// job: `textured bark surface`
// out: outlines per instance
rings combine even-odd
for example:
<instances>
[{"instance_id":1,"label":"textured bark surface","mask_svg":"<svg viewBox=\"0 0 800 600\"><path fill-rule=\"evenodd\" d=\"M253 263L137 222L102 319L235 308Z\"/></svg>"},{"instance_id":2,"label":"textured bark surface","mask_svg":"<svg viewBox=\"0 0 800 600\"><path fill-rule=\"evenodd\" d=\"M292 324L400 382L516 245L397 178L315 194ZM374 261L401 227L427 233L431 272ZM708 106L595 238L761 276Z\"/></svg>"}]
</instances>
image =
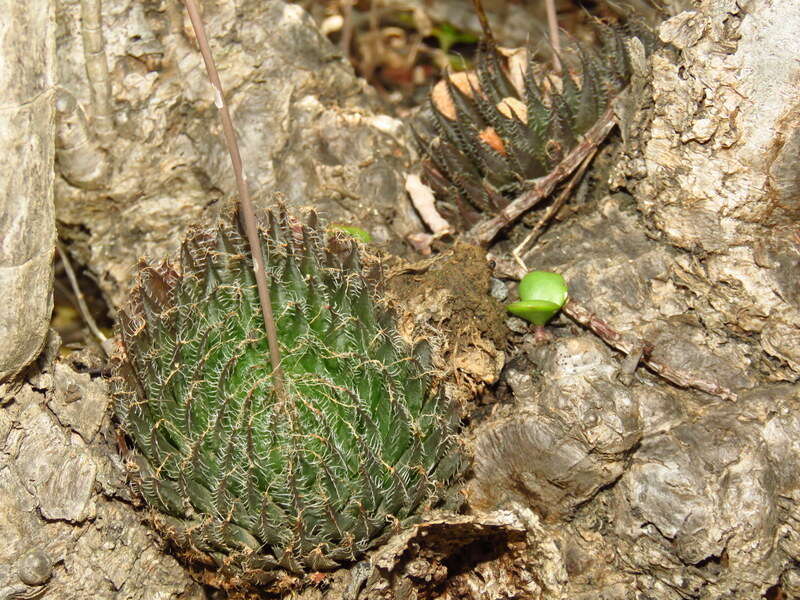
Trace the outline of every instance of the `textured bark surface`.
<instances>
[{"instance_id":1,"label":"textured bark surface","mask_svg":"<svg viewBox=\"0 0 800 600\"><path fill-rule=\"evenodd\" d=\"M52 306L52 259L55 247L55 225L53 204L54 104L53 88L55 79L55 37L54 2L43 1L31 6L11 0L3 0L0 4L0 95L0 286L7 301L0 303L0 381L11 378L35 358L44 345Z\"/></svg>"},{"instance_id":2,"label":"textured bark surface","mask_svg":"<svg viewBox=\"0 0 800 600\"><path fill-rule=\"evenodd\" d=\"M556 540L568 574L550 598L759 598L768 589L780 583L788 597L794 597L798 530L796 520L800 457L796 451L800 390L796 384L771 385L760 369L758 340L729 338L706 329L690 308L695 293L679 285L674 266L682 251L647 236L632 198L618 193L545 234L531 267L558 270L570 283L570 295L619 329L642 337L654 346L653 356L696 377L709 379L739 393L736 403L673 387L640 366L628 384L623 357L561 316L551 328L555 340L542 346L528 333L503 374L514 398L472 433L475 477L468 485L469 505L484 512L511 505L528 506L543 519L544 531Z\"/></svg>"},{"instance_id":3,"label":"textured bark surface","mask_svg":"<svg viewBox=\"0 0 800 600\"><path fill-rule=\"evenodd\" d=\"M620 106L623 137L627 142L612 174L615 184L634 193L607 197L549 231L530 255L529 268L557 270L570 282L570 295L622 333L634 334L653 346L651 356L689 375L736 391L739 400L732 402L669 386L641 367L631 376L624 358L560 318L553 330L556 340L542 347L529 334L504 373L514 400L474 432L475 478L469 485L469 504L483 511L519 503L543 516L567 564L567 576L554 598L723 598L798 597L797 506L800 457L795 453L800 392L796 362L798 246L796 216L797 155L791 149L795 127L799 10L784 3L754 1L745 3L704 2L666 22L659 31L663 40L673 44L654 55L652 90L638 99L639 107Z\"/></svg>"},{"instance_id":4,"label":"textured bark surface","mask_svg":"<svg viewBox=\"0 0 800 600\"><path fill-rule=\"evenodd\" d=\"M642 152L620 166L628 176L619 183L636 190L637 205L652 231L683 251L675 256L675 284L695 291L691 306L705 327L722 335L757 340L761 350L752 357L773 380L795 381L800 373L800 288L797 275L800 264L800 240L796 226L800 185L797 152L800 135L800 103L797 99L797 82L800 77L800 41L796 35L800 22L800 4L756 0L743 4L732 1L700 3L697 10L684 12L661 25L660 36L675 47L656 54L653 61L652 121Z\"/></svg>"},{"instance_id":5,"label":"textured bark surface","mask_svg":"<svg viewBox=\"0 0 800 600\"><path fill-rule=\"evenodd\" d=\"M82 600L88 598L147 600L164 599L201 600L206 595L164 550L163 544L143 520L142 512L133 509L124 470L115 448L115 434L110 422L109 399L105 381L86 372L90 361L76 356L73 364L53 362L61 342L57 336L50 337L47 350L35 366L35 373L15 394L0 400L0 530L3 542L0 552L0 599L40 597L49 599Z\"/></svg>"},{"instance_id":6,"label":"textured bark surface","mask_svg":"<svg viewBox=\"0 0 800 600\"><path fill-rule=\"evenodd\" d=\"M440 257L396 269L393 293L411 298L407 328L461 334L442 354L455 378L471 378L476 390L497 380L506 339L508 362L496 386L497 405L473 404L465 439L475 458L464 492L466 515L437 514L398 535L352 568L308 577L312 584L296 595L307 600L438 598L655 599L800 598L800 439L798 239L797 94L800 13L793 3L752 0L738 3L707 0L663 25L661 37L674 45L655 54L652 87L621 108L625 147L613 156L613 182L624 191L588 204L543 235L527 266L563 272L572 297L622 332L634 334L650 343L654 359L735 391L735 403L676 386L637 366L561 316L549 328L553 339L542 345L519 320L507 319L511 338L495 324L497 306L472 298L486 293L487 268L467 268L469 251L455 250L455 268ZM117 141L105 148L93 126L92 94L101 96L99 54L91 52L91 85L85 73L76 2L61 3L62 78L67 91L58 98L59 215L73 241L72 249L98 276L111 301L120 300L136 255L164 256L174 249L186 224L216 215L233 186L216 126L213 101L177 3L106 3L104 17ZM54 340L20 391L1 400L0 421L0 598L205 598L134 509L117 455L105 387L88 355L53 363L58 341ZM245 145L247 172L266 203L271 186L284 190L292 206L320 201L337 220L355 214L375 234L403 233L399 168L407 158L403 127L373 111L352 75L296 9L275 2L211 3L204 6ZM363 196L364 209L341 192L343 212L321 199L333 184ZM376 167L384 174L376 196L360 185ZM513 286L495 279L490 293L499 300L514 296Z\"/></svg>"},{"instance_id":7,"label":"textured bark surface","mask_svg":"<svg viewBox=\"0 0 800 600\"><path fill-rule=\"evenodd\" d=\"M79 1L59 3L59 63L61 87L58 166L61 174L56 187L57 216L78 260L91 268L112 305L120 304L139 256L162 257L176 250L185 228L196 222L212 222L229 207L235 188L227 152L221 138L213 94L183 8L179 2L103 2L105 55L85 54ZM376 100L301 8L278 1L249 0L236 3L221 0L202 3L207 30L240 141L245 171L257 210L272 205L278 192L290 207L315 206L325 220L365 228L378 241L404 236L419 226L402 189L402 172L409 159L407 132L400 122L376 111ZM102 95L102 57L106 59L116 138L104 148L92 125L99 108L92 99Z\"/></svg>"}]
</instances>

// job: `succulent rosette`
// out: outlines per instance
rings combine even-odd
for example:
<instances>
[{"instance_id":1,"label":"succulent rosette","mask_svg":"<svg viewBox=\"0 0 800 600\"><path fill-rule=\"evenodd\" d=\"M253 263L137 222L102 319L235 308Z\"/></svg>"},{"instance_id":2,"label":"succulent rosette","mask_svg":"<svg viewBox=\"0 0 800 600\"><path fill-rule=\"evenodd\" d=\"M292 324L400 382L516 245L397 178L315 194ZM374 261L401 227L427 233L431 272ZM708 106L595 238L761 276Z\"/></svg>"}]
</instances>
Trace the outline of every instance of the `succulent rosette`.
<instances>
[{"instance_id":1,"label":"succulent rosette","mask_svg":"<svg viewBox=\"0 0 800 600\"><path fill-rule=\"evenodd\" d=\"M305 226L284 216L271 217L260 235L268 273L286 386L286 398L276 396L250 251L236 225L192 231L182 245L180 267L141 265L129 306L119 313L120 348L115 359L115 410L120 426L133 442L133 479L158 523L178 547L192 556L257 581L275 568L295 572L329 569L357 558L405 522L415 519L426 503L453 478L460 464L454 436L458 423L456 412L432 383L430 362L424 342L410 348L397 334L391 312L378 301L374 286L363 275L356 242L342 235L327 246L313 215Z\"/></svg>"},{"instance_id":2,"label":"succulent rosette","mask_svg":"<svg viewBox=\"0 0 800 600\"><path fill-rule=\"evenodd\" d=\"M482 213L497 213L532 180L550 172L580 140L580 136L594 125L616 95L629 83L631 72L628 39L639 38L648 54L657 45L657 37L644 26L632 20L623 27L594 24L599 44L595 47L575 42L572 48L572 60L565 60L561 75L544 72L534 60L535 52L528 47L524 64L510 62L490 40L480 44L474 70L451 74L436 85L431 91L427 132L416 135L423 154L423 181L436 192L438 211L453 223L466 228L478 221Z\"/></svg>"}]
</instances>

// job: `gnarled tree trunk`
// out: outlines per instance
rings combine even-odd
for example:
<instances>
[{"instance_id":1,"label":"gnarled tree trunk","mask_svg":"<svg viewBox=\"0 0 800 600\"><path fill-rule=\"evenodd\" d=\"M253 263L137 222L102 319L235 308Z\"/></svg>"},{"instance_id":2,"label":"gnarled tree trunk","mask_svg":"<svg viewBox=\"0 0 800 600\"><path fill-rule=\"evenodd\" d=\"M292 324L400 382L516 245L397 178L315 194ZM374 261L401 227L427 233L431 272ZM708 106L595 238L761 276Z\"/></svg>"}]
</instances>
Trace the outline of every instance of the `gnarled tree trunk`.
<instances>
[{"instance_id":1,"label":"gnarled tree trunk","mask_svg":"<svg viewBox=\"0 0 800 600\"><path fill-rule=\"evenodd\" d=\"M676 387L624 358L562 317L553 325L554 340L542 346L514 319L507 322L517 333L491 412L475 405L472 427L463 435L475 459L465 490L467 515L434 514L351 568L316 577L302 598L327 598L652 598L800 598L800 453L796 441L800 436L800 314L797 151L800 8L789 2L703 0L664 23L658 33L668 45L657 52L637 95L619 107L623 142L614 147L611 181L617 189L551 229L532 253L528 268L560 270L570 283L570 295L620 331L647 340L653 357L695 380L704 379L736 392L735 402ZM98 278L112 308L123 301L137 255L166 256L190 222L214 219L235 186L216 129L213 99L178 2L103 3L104 45L96 27L98 2L60 4L60 71L57 212L74 253ZM0 407L0 598L43 593L44 598L201 598L205 595L142 521L124 481L99 365L87 353L56 361L58 340L52 336L45 352ZM380 239L404 235L418 226L399 185L411 158L405 125L380 113L372 97L298 8L275 1L204 2L205 13L242 139L248 175L265 206L273 189L283 190L291 206L319 202L336 221L364 226ZM3 189L3 256L14 268L0 272L25 283L26 297L11 293L0 314L19 315L28 302L39 307L39 319L0 320L0 333L21 341L0 345L0 363L6 378L24 368L43 344L49 307L53 224L48 202L51 142L52 79L34 74L53 52L53 16L35 2L24 10L7 0L12 25L0 23L2 51L18 53L1 68L30 69L25 87L6 85L0 125L38 128L37 142L23 144L20 132L0 163L18 183ZM480 251L456 249L451 256L411 266L405 292L412 307L407 327L456 326L465 276L473 294L489 288L487 269L464 269L464 260L479 260ZM492 383L503 359L476 310L460 353L447 354L454 376ZM26 205L11 204L8 188L17 194L32 185ZM503 298L508 286L495 279L492 294ZM25 166L35 151L39 166Z\"/></svg>"}]
</instances>

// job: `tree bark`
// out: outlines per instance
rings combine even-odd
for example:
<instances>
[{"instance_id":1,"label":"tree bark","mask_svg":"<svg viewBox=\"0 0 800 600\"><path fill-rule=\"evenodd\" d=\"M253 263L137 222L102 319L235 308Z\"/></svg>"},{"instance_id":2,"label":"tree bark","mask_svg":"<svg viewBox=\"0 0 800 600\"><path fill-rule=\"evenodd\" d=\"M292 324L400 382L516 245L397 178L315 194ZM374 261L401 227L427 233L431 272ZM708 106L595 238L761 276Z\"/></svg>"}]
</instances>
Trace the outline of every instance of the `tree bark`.
<instances>
[{"instance_id":1,"label":"tree bark","mask_svg":"<svg viewBox=\"0 0 800 600\"><path fill-rule=\"evenodd\" d=\"M641 366L629 384L624 363L594 337L561 335L545 348L530 343L504 372L515 401L476 431L475 478L468 487L471 506L485 510L518 503L546 519L542 530L562 550L555 559L568 573L552 597L745 598L798 596L797 493L800 459L792 441L798 435L797 332L799 248L796 223L797 155L792 149L797 127L798 29L800 12L795 4L754 0L746 3L705 1L661 24L659 35L668 45L653 55L651 82L633 82L645 91L618 105L624 146L612 159L612 181L623 193L605 198L549 231L530 255L528 268L558 270L568 279L571 296L619 331L646 340L653 358L696 379L703 378L739 394L736 403L666 385Z\"/></svg>"},{"instance_id":2,"label":"tree bark","mask_svg":"<svg viewBox=\"0 0 800 600\"><path fill-rule=\"evenodd\" d=\"M797 214L798 74L800 11L792 2L704 0L660 26L664 46L652 59L652 74L640 74L635 93L617 107L623 140L597 157L596 168L608 164L617 194L601 196L543 234L526 267L561 271L570 285L570 296L619 331L647 341L647 352L662 364L737 392L735 402L674 386L621 355L561 315L550 327L553 339L545 345L487 298L513 296L514 283L490 279L479 250L456 247L449 255L395 268L390 293L409 302L401 323L406 332L433 331L442 341L437 359L464 388L494 384L503 365L506 323L513 332L509 359L492 396L469 395L470 425L462 435L475 460L463 490L463 514L435 513L350 568L314 576L298 596L307 600L431 598L644 599L800 598L800 472L799 311ZM178 6L148 2L103 7L116 144L107 147L94 130L93 94L103 86L85 79L76 4L61 4L63 93L59 100L57 211L72 240L72 250L100 279L111 303L122 302L136 255L166 256L191 220L207 220L234 186L214 126L213 101ZM99 365L87 353L56 361L58 340L54 337L17 392L0 403L0 582L0 598L39 594L44 598L198 598L205 596L146 525L124 481ZM282 3L243 1L238 15L226 2L206 2L206 16L219 49L255 185L314 200L337 188L343 212L326 203L338 220L369 206L374 231L401 233L419 225L401 206L400 173L408 158L405 126L378 113L372 101L303 15ZM50 270L41 269L34 281L49 297ZM502 260L507 244L491 249ZM302 194L291 189L296 174Z\"/></svg>"},{"instance_id":3,"label":"tree bark","mask_svg":"<svg viewBox=\"0 0 800 600\"><path fill-rule=\"evenodd\" d=\"M0 306L0 387L16 375L39 354L45 342L52 305L52 259L55 247L55 227L53 192L55 42L55 6L51 1L38 2L31 6L11 0L3 0L0 4L0 13L4 14L0 27L0 168L0 286L6 299Z\"/></svg>"},{"instance_id":4,"label":"tree bark","mask_svg":"<svg viewBox=\"0 0 800 600\"><path fill-rule=\"evenodd\" d=\"M687 251L676 256L676 283L695 291L693 307L709 330L738 337L752 336L761 348L755 357L773 380L796 381L800 373L800 291L797 275L800 264L800 241L796 224L800 209L800 173L797 150L800 137L800 102L796 101L800 64L797 59L800 43L795 33L800 23L800 7L797 3L750 1L741 7L736 1L700 3L698 9L680 14L661 25L661 37L678 51L657 53L653 61L653 118L642 154L620 166L630 174L624 184L636 190L637 205L649 227L672 245Z\"/></svg>"},{"instance_id":5,"label":"tree bark","mask_svg":"<svg viewBox=\"0 0 800 600\"><path fill-rule=\"evenodd\" d=\"M56 335L47 336L52 309L53 261L56 237L54 202L54 150L56 103L62 113L70 107L64 92L56 95L56 35L55 2L2 0L0 4L0 163L0 287L4 296L0 308L0 554L0 600L35 597L82 600L86 598L203 598L203 592L163 550L132 505L119 499L130 499L119 460L112 451L114 437L108 413L109 398L103 382L64 363L54 363L61 342ZM71 130L67 135L74 166L91 164L90 146L82 143L80 131ZM73 109L68 127L81 123Z\"/></svg>"},{"instance_id":6,"label":"tree bark","mask_svg":"<svg viewBox=\"0 0 800 600\"><path fill-rule=\"evenodd\" d=\"M206 596L169 554L165 554L163 544L143 522L144 514L133 507L125 479L125 470L115 450L115 434L110 421L108 391L104 381L95 374L98 365L89 358L75 355L72 362L54 362L61 345L57 335L52 335L32 374L13 395L0 400L0 532L4 541L0 553L0 599L27 598L82 600L86 598L148 600L159 598L202 600Z\"/></svg>"},{"instance_id":7,"label":"tree bark","mask_svg":"<svg viewBox=\"0 0 800 600\"><path fill-rule=\"evenodd\" d=\"M77 261L90 267L113 310L125 299L138 258L159 259L174 253L189 225L212 222L233 208L235 183L221 134L212 91L182 3L156 1L117 3L107 0L102 6L107 81L101 81L103 69L94 65L87 80L80 8L76 3L61 3L58 17L65 30L74 33L61 38L59 49L60 68L65 97L58 158L57 210L64 237ZM410 161L408 132L400 121L380 113L376 96L362 84L335 48L319 34L310 17L297 6L279 1L246 0L242 2L215 0L201 3L208 33L238 135L246 176L257 212L273 206L279 198L293 209L314 205L325 221L364 228L378 241L398 239L420 227L405 195L401 174ZM92 124L102 111L96 104L106 86L111 90L115 135L111 153L101 147ZM97 35L93 35L92 64L98 65Z\"/></svg>"}]
</instances>

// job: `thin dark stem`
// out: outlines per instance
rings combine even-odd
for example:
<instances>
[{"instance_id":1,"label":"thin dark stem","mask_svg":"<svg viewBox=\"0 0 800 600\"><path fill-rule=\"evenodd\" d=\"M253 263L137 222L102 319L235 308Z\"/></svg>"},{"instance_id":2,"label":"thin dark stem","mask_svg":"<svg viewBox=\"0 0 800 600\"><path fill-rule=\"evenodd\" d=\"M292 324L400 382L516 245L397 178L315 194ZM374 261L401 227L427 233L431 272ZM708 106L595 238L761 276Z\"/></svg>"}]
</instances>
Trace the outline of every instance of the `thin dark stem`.
<instances>
[{"instance_id":1,"label":"thin dark stem","mask_svg":"<svg viewBox=\"0 0 800 600\"><path fill-rule=\"evenodd\" d=\"M57 242L56 246L57 252L61 260L72 290L78 310L91 333L95 336L104 352L106 351L105 344L107 339L100 329L92 316L79 285L70 261L60 242Z\"/></svg>"},{"instance_id":2,"label":"thin dark stem","mask_svg":"<svg viewBox=\"0 0 800 600\"><path fill-rule=\"evenodd\" d=\"M276 329L261 246L253 208L243 170L243 166L234 129L217 70L210 50L203 23L196 0L183 0L188 12L210 80L215 92L215 104L219 110L225 139L232 161L240 202L240 210L254 263L254 271L257 283L259 298L269 346L275 392L280 402L287 400Z\"/></svg>"},{"instance_id":3,"label":"thin dark stem","mask_svg":"<svg viewBox=\"0 0 800 600\"><path fill-rule=\"evenodd\" d=\"M652 356L655 348L643 339L632 333L623 334L570 297L562 308L560 312L578 324L590 330L612 348L626 355L626 360L621 369L622 379L628 379L639 364L643 364L650 370L664 379L682 388L693 388L727 400L737 400L737 394L715 382L666 363ZM496 277L520 279L526 274L526 269L512 260L490 253L486 256L494 265L493 271Z\"/></svg>"},{"instance_id":4,"label":"thin dark stem","mask_svg":"<svg viewBox=\"0 0 800 600\"><path fill-rule=\"evenodd\" d=\"M487 17L482 4L482 0L473 0L473 4L482 29L485 41L490 44L494 44L494 37Z\"/></svg>"},{"instance_id":5,"label":"thin dark stem","mask_svg":"<svg viewBox=\"0 0 800 600\"><path fill-rule=\"evenodd\" d=\"M525 257L529 249L533 245L544 228L555 216L571 195L577 183L581 180L597 151L597 146L593 151L585 158L581 165L561 192L558 197L539 220L523 241L511 252L520 264L525 268Z\"/></svg>"}]
</instances>

